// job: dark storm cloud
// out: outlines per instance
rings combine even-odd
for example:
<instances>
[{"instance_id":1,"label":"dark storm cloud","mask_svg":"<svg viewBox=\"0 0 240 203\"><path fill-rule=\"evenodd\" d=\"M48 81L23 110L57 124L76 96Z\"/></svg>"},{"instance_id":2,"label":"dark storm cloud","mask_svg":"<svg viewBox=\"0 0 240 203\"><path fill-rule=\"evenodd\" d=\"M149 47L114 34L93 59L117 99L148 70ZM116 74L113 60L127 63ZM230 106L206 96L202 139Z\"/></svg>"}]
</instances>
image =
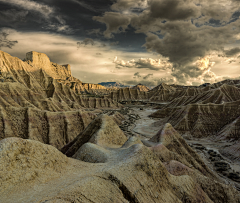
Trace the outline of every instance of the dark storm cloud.
<instances>
[{"instance_id":1,"label":"dark storm cloud","mask_svg":"<svg viewBox=\"0 0 240 203\"><path fill-rule=\"evenodd\" d=\"M84 8L89 10L92 11L97 12L97 10L90 5L84 2L85 1L74 0L70 0L73 2L77 4L78 4Z\"/></svg>"},{"instance_id":2,"label":"dark storm cloud","mask_svg":"<svg viewBox=\"0 0 240 203\"><path fill-rule=\"evenodd\" d=\"M146 4L146 0L117 0L116 3L114 3L111 7L111 9L116 11L120 11L128 9L137 8L135 7L143 8L144 8L144 7Z\"/></svg>"},{"instance_id":3,"label":"dark storm cloud","mask_svg":"<svg viewBox=\"0 0 240 203\"><path fill-rule=\"evenodd\" d=\"M87 34L86 30L98 29L100 24L92 20L92 15L99 15L109 9L112 3L112 0L101 0L101 2L94 0L90 0L86 1L82 0L68 0L70 1L62 0L0 0L0 27L9 27L14 28L19 30L38 31L46 31L50 30L53 32L59 32L69 34L71 30L71 32L77 36L81 35L81 37L86 36ZM11 15L14 8L16 10L15 15ZM23 24L21 21L22 17L26 17ZM24 15L27 11L29 15ZM101 27L104 29L104 26Z\"/></svg>"},{"instance_id":4,"label":"dark storm cloud","mask_svg":"<svg viewBox=\"0 0 240 203\"><path fill-rule=\"evenodd\" d=\"M36 1L26 0L0 0L0 2L4 3L9 4L16 7L21 8L25 10L33 11L41 13L41 14L47 18L53 13L54 13L54 8L40 2L40 3Z\"/></svg>"},{"instance_id":5,"label":"dark storm cloud","mask_svg":"<svg viewBox=\"0 0 240 203\"><path fill-rule=\"evenodd\" d=\"M204 57L214 51L223 52L225 45L236 40L236 35L240 32L239 20L231 21L233 14L237 12L240 8L240 5L232 3L228 1L221 1L221 2L214 0L210 2L205 0L201 1L195 0L149 0L147 6L144 11L138 15L130 12L106 12L103 17L94 17L94 19L106 24L107 28L105 32L106 37L112 36L112 33L118 33L121 26L125 31L128 26L131 26L135 28L137 33L142 33L146 34L146 42L144 45L146 49L160 54L168 59L173 64L172 75L182 82L189 80L187 79L198 77L204 74L206 75L206 70L210 70L211 66L201 67L197 64L192 64L197 60ZM130 6L126 4L125 0L119 0L116 4L111 7L114 8L122 2L122 8L128 8L128 11ZM111 19L111 25L109 25L109 19L105 17L113 15L117 17ZM236 48L227 54L238 51ZM115 21L117 26L111 26ZM131 3L133 1L127 1Z\"/></svg>"},{"instance_id":6,"label":"dark storm cloud","mask_svg":"<svg viewBox=\"0 0 240 203\"><path fill-rule=\"evenodd\" d=\"M199 6L197 6L193 3L189 1L173 0L161 0L163 1L156 0L153 0L149 1L150 12L149 16L153 18L158 18L168 20L183 20L188 19L193 17L197 17L200 15Z\"/></svg>"},{"instance_id":7,"label":"dark storm cloud","mask_svg":"<svg viewBox=\"0 0 240 203\"><path fill-rule=\"evenodd\" d=\"M230 26L227 27L215 28L209 26L205 26L200 28L195 27L191 22L181 21L176 21L174 22L167 22L159 26L164 36L163 38L159 38L156 34L147 34L145 46L148 50L155 51L165 57L169 57L170 62L174 63L176 67L177 66L185 65L195 60L199 57L203 57L211 50L215 50L219 51L222 50L223 46L231 37L234 33L229 30Z\"/></svg>"},{"instance_id":8,"label":"dark storm cloud","mask_svg":"<svg viewBox=\"0 0 240 203\"><path fill-rule=\"evenodd\" d=\"M105 30L106 26L98 21L93 20L93 16L104 16L105 11L110 11L110 8L115 1L113 0L68 0L70 1L62 0L0 0L0 27L5 27L14 29L21 32L42 32L59 33L63 35L69 35L77 40L84 38L88 38L89 36L95 40L101 41L106 44L113 43L110 42L104 37L103 32ZM115 27L116 24L114 19L114 23L111 23L111 19L112 15L108 14L106 18L110 17L108 24L109 26L109 31L104 32L105 36L112 37L111 32L115 29L117 29L115 33L120 33L113 41L119 41L118 48L125 48L125 49L131 45L131 50L143 51L145 49L140 46L144 43L144 35L138 35L136 39L133 27L131 31L124 35L121 35L122 31L125 30L125 26ZM124 19L119 19L119 24L124 24Z\"/></svg>"},{"instance_id":9,"label":"dark storm cloud","mask_svg":"<svg viewBox=\"0 0 240 203\"><path fill-rule=\"evenodd\" d=\"M41 1L23 0L0 0L0 17L3 19L8 17L7 21L3 21L1 20L0 24L1 26L24 29L25 27L32 31L36 29L53 30L59 32L64 32L69 33L71 29L69 27L61 14L56 7L45 3ZM16 15L11 15L13 9ZM2 10L3 7L11 8L6 10L6 9ZM23 24L22 19L25 19Z\"/></svg>"},{"instance_id":10,"label":"dark storm cloud","mask_svg":"<svg viewBox=\"0 0 240 203\"><path fill-rule=\"evenodd\" d=\"M4 47L12 48L17 42L18 44L18 41L12 41L8 39L8 35L10 35L5 32L0 32L0 50L3 46Z\"/></svg>"},{"instance_id":11,"label":"dark storm cloud","mask_svg":"<svg viewBox=\"0 0 240 203\"><path fill-rule=\"evenodd\" d=\"M13 23L17 21L19 22L20 21L24 21L24 20L26 17L28 13L28 11L19 11L15 9L8 9L10 10L6 10L0 11L0 19L1 23Z\"/></svg>"},{"instance_id":12,"label":"dark storm cloud","mask_svg":"<svg viewBox=\"0 0 240 203\"><path fill-rule=\"evenodd\" d=\"M108 38L112 38L113 37L112 33L117 33L124 32L127 28L130 22L130 19L127 17L126 17L120 13L111 12L107 12L102 16L94 16L93 19L94 20L104 23L105 23L107 28L105 32L104 30L104 36Z\"/></svg>"},{"instance_id":13,"label":"dark storm cloud","mask_svg":"<svg viewBox=\"0 0 240 203\"><path fill-rule=\"evenodd\" d=\"M234 48L233 48L229 50L225 50L224 52L227 57L230 57L240 53L240 48L238 47Z\"/></svg>"}]
</instances>

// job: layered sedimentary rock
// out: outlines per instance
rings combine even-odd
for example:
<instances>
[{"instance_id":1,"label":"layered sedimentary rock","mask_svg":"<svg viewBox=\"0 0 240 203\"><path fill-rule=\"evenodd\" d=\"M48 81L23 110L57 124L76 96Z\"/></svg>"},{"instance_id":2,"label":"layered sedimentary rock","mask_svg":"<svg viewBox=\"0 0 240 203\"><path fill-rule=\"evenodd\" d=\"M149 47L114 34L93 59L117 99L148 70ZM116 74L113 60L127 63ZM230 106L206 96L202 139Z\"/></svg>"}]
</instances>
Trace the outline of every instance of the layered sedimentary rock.
<instances>
[{"instance_id":1,"label":"layered sedimentary rock","mask_svg":"<svg viewBox=\"0 0 240 203\"><path fill-rule=\"evenodd\" d=\"M234 203L240 201L239 193L230 185L226 185L211 172L199 157L196 152L189 148L185 142L177 132L168 124L147 144L152 146L145 146L138 138L133 137L125 142L126 138L122 137L122 148L117 145L108 148L109 139L100 139L102 144L96 143L88 142L81 146L73 156L76 159L68 158L51 146L45 145L36 141L24 140L17 138L10 138L0 141L0 176L3 177L0 186L0 191L1 201L6 203L19 202L29 203L40 202L97 202L140 202L167 202L171 203L182 202L193 202L208 203L212 202L225 203L225 202ZM105 130L103 134L97 134L102 138L108 135ZM105 127L101 124L98 128L99 132Z\"/></svg>"},{"instance_id":2,"label":"layered sedimentary rock","mask_svg":"<svg viewBox=\"0 0 240 203\"><path fill-rule=\"evenodd\" d=\"M0 114L1 118L0 127L0 139L3 139L7 137L18 137L26 139L36 140L46 144L52 145L59 149L69 142L73 140L77 135L83 131L96 116L93 114L89 113L79 110L58 112L42 111L36 108L29 108L31 107L21 108L10 107L8 108L0 108Z\"/></svg>"},{"instance_id":3,"label":"layered sedimentary rock","mask_svg":"<svg viewBox=\"0 0 240 203\"><path fill-rule=\"evenodd\" d=\"M212 89L213 85L198 89L194 90L192 96L180 96L173 99L167 104L163 106L161 106L159 110L151 115L152 117L161 118L166 122L170 123L178 130L184 132L188 131L194 136L201 137L205 137L211 135L221 134L225 133L229 130L229 138L231 133L229 129L230 125L229 124L239 117L240 113L239 105L240 99L240 89L234 85L229 85L225 83L219 87ZM190 89L186 89L185 92L186 92Z\"/></svg>"},{"instance_id":4,"label":"layered sedimentary rock","mask_svg":"<svg viewBox=\"0 0 240 203\"><path fill-rule=\"evenodd\" d=\"M152 117L159 118L163 118L164 122L168 122L172 124L174 128L183 133L189 131L193 136L198 137L206 137L211 135L215 135L226 125L235 120L236 117L239 116L240 110L239 106L240 100L235 102L231 102L222 104L210 104L212 103L204 104L190 104L185 106L181 106L172 108L170 107L161 109L151 115Z\"/></svg>"},{"instance_id":5,"label":"layered sedimentary rock","mask_svg":"<svg viewBox=\"0 0 240 203\"><path fill-rule=\"evenodd\" d=\"M111 93L108 97L113 100L116 101L129 101L134 100L132 101L139 100L147 100L148 98L148 93L144 91L139 91L138 89L124 88L122 89L120 89L114 92L111 92Z\"/></svg>"},{"instance_id":6,"label":"layered sedimentary rock","mask_svg":"<svg viewBox=\"0 0 240 203\"><path fill-rule=\"evenodd\" d=\"M51 62L45 54L34 52L27 53L26 61L23 61L4 52L0 51L0 122L0 139L8 137L17 137L36 140L60 148L73 139L88 126L88 125L96 116L91 113L84 112L83 108L117 108L122 106L116 102L108 98L84 97L76 93L71 87L66 84L70 81L76 81L77 84L83 84L71 75L70 65L59 65Z\"/></svg>"},{"instance_id":7,"label":"layered sedimentary rock","mask_svg":"<svg viewBox=\"0 0 240 203\"><path fill-rule=\"evenodd\" d=\"M0 54L0 74L2 78L2 83L12 83L16 82L20 83L29 89L36 93L42 94L43 98L49 98L48 101L52 99L58 102L62 101L66 103L70 108L80 108L80 106L85 107L87 106L86 101L95 102L94 106L105 107L111 107L113 106L118 107L118 104L108 99L100 98L96 98L96 100L92 100L92 98L84 98L80 95L81 91L88 90L95 86L95 85L91 84L84 84L79 80L71 76L71 73L69 65L63 65L63 66L52 63L46 55L38 52L33 52L27 53L27 61L23 62L23 61L6 53L1 51ZM97 87L100 85L96 85L96 89L103 88L105 87ZM93 106L93 103L88 105Z\"/></svg>"},{"instance_id":8,"label":"layered sedimentary rock","mask_svg":"<svg viewBox=\"0 0 240 203\"><path fill-rule=\"evenodd\" d=\"M150 98L151 100L160 101L165 101L166 104L157 107L159 110L149 116L158 118L161 120L157 123L161 125L167 122L171 123L180 133L189 138L193 137L202 138L207 138L219 142L232 143L232 145L221 149L220 152L229 158L235 160L239 160L240 144L239 146L240 130L240 123L239 119L240 113L240 90L239 88L240 80L227 80L216 83L204 85L197 87L181 87L174 85L168 85L162 84L157 88L161 90ZM151 95L151 90L148 94Z\"/></svg>"}]
</instances>

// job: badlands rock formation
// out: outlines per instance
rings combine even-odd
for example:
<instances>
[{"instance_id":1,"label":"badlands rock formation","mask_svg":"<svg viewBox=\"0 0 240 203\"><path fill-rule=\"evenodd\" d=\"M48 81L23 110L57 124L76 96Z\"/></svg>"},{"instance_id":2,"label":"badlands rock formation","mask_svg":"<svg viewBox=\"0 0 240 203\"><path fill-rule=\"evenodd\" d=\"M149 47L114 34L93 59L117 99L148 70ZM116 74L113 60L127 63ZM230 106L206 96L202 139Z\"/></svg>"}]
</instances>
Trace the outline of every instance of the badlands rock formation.
<instances>
[{"instance_id":1,"label":"badlands rock formation","mask_svg":"<svg viewBox=\"0 0 240 203\"><path fill-rule=\"evenodd\" d=\"M181 91L184 92L185 96L180 96L173 99L167 104L163 106L159 107L161 109L151 115L152 117L161 118L163 119L163 122L168 122L172 124L174 128L183 133L186 132L190 132L191 135L198 137L204 137L212 135L221 135L221 137L225 135L230 138L231 131L234 131L235 128L232 126L237 123L237 119L240 114L239 104L240 100L240 90L238 87L225 84L222 84L219 88L214 88L216 84L203 88L197 88L192 91L192 96L186 96L186 94L189 90L189 88ZM227 130L229 135L226 135ZM173 92L177 92L174 89ZM232 130L229 128L234 128Z\"/></svg>"},{"instance_id":2,"label":"badlands rock formation","mask_svg":"<svg viewBox=\"0 0 240 203\"><path fill-rule=\"evenodd\" d=\"M232 143L231 146L221 149L220 152L231 159L235 160L239 160L240 150L239 140L240 136L240 123L239 119L240 111L240 80L227 80L210 85L195 87L177 87L169 86L165 84L161 84L156 90L152 91L156 93L149 92L150 100L157 102L165 102L165 105L161 105L156 108L160 109L150 116L161 120L157 123L161 125L167 122L171 123L177 131L188 137L203 138L211 138L212 140Z\"/></svg>"},{"instance_id":3,"label":"badlands rock formation","mask_svg":"<svg viewBox=\"0 0 240 203\"><path fill-rule=\"evenodd\" d=\"M79 80L78 79L73 77L71 73L71 69L69 64L63 65L59 65L50 61L50 60L46 54L32 51L26 54L26 61L30 66L34 66L38 69L42 69L45 73L53 78L58 80L58 82L61 82L68 86L75 91L75 92L80 93L84 91L88 91L94 89L106 89L105 87L98 84L95 84L83 83Z\"/></svg>"},{"instance_id":4,"label":"badlands rock formation","mask_svg":"<svg viewBox=\"0 0 240 203\"><path fill-rule=\"evenodd\" d=\"M143 202L166 202L170 203L183 202L193 202L208 203L212 202L231 203L240 202L240 197L238 192L230 185L226 185L210 171L197 154L190 148L176 131L168 124L150 141L144 145L139 138L133 137L126 141L126 137L119 137L119 142L112 141L111 135L107 129L109 119L102 117L100 120L106 119L105 124L93 127L92 131L97 132L90 136L90 139L101 141L84 143L75 153L72 158L68 158L52 146L46 145L36 141L26 140L18 138L8 138L0 141L0 175L2 178L0 185L0 191L1 201L5 203L20 202L28 203L39 202L47 202L51 203L56 202L82 202L86 203L91 202ZM122 147L117 144L124 143ZM114 144L109 148L109 143ZM114 126L112 130L116 130Z\"/></svg>"},{"instance_id":5,"label":"badlands rock formation","mask_svg":"<svg viewBox=\"0 0 240 203\"><path fill-rule=\"evenodd\" d=\"M145 203L158 202L175 203L179 202L206 203L240 203L240 195L234 186L214 172L205 158L190 147L179 133L186 134L199 138L205 137L235 143L221 149L219 152L233 160L239 160L239 118L240 108L239 81L232 81L228 80L215 84L197 87L188 87L162 84L147 92L129 88L120 89L103 96L94 97L97 93L106 94L110 91L99 85L85 84L72 76L69 65L59 65L51 62L45 54L34 52L27 53L25 62L0 51L0 185L0 202L7 203L68 203L72 202L81 203L108 203L117 202ZM127 133L121 129L130 128L139 117L131 111L130 107L122 109L116 109L123 106L117 101L134 101L151 105L156 105L156 112L150 116L158 120L151 125L158 125L159 132L152 137L145 137L139 134ZM208 150L218 170L224 171L230 168L229 164L218 160L223 158L213 150ZM240 177L232 170L227 176L240 182ZM143 111L145 107L141 106L138 111ZM128 121L122 121L129 117Z\"/></svg>"},{"instance_id":6,"label":"badlands rock formation","mask_svg":"<svg viewBox=\"0 0 240 203\"><path fill-rule=\"evenodd\" d=\"M117 108L122 106L116 102L108 98L103 98L85 97L79 94L80 90L93 87L90 83L87 86L77 79L71 76L70 65L60 65L50 62L49 58L44 54L35 52L31 52L27 53L25 62L4 52L0 51L0 122L0 139L8 137L17 137L35 140L60 148L72 140L87 127L90 122L97 116L92 113L84 111L84 108ZM79 89L73 89L74 85L78 84Z\"/></svg>"}]
</instances>

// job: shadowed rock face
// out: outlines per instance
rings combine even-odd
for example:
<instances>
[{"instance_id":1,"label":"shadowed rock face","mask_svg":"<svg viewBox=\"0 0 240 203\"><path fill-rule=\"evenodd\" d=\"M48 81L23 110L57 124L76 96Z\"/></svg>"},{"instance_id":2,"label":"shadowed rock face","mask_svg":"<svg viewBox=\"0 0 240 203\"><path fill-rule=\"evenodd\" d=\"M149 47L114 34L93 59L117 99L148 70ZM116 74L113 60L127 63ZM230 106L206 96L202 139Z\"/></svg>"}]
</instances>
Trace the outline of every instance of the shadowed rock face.
<instances>
[{"instance_id":1,"label":"shadowed rock face","mask_svg":"<svg viewBox=\"0 0 240 203\"><path fill-rule=\"evenodd\" d=\"M110 117L104 114L97 118L81 133L71 142L65 146L60 150L68 156L73 156L82 145L88 142L96 144L100 146L107 146L111 147L113 145L123 145L127 138L115 122L112 117Z\"/></svg>"},{"instance_id":2,"label":"shadowed rock face","mask_svg":"<svg viewBox=\"0 0 240 203\"><path fill-rule=\"evenodd\" d=\"M68 158L53 147L34 141L15 138L10 138L0 141L0 176L5 177L0 184L0 189L1 201L6 203L11 202L32 202L110 202L168 202L172 203L179 202L195 202L206 203L211 202L234 203L240 201L239 193L229 185L225 185L216 177L211 172L204 164L195 151L191 150L186 143L176 131L168 124L148 143L151 147L144 146L139 138L133 137L126 141L125 137L119 137L117 143L112 141L111 134L107 134L107 126L111 123L110 118L105 116L100 118L101 124L90 138L98 139L100 142L87 142L79 147L73 158ZM115 132L118 126L114 125L110 129ZM118 145L109 147L109 141ZM118 144L120 143L124 143L121 148Z\"/></svg>"},{"instance_id":3,"label":"shadowed rock face","mask_svg":"<svg viewBox=\"0 0 240 203\"><path fill-rule=\"evenodd\" d=\"M93 114L89 113L79 110L74 111L56 112L42 111L36 108L17 108L11 107L6 109L0 108L1 121L0 122L0 139L11 137L18 137L26 139L36 140L46 144L52 145L59 149L69 142L73 140L77 135L85 129L88 125L96 116Z\"/></svg>"}]
</instances>

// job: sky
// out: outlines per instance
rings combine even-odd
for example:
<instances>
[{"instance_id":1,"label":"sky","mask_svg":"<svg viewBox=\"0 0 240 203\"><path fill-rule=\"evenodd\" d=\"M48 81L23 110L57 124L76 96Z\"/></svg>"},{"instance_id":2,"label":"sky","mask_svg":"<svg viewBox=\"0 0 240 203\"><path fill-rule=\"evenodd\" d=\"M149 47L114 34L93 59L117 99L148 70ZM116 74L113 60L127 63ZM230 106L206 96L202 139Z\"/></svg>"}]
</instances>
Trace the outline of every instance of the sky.
<instances>
[{"instance_id":1,"label":"sky","mask_svg":"<svg viewBox=\"0 0 240 203\"><path fill-rule=\"evenodd\" d=\"M240 0L115 0L12 0L0 0L0 50L4 51L23 60L27 52L32 51L42 52L48 55L51 61L60 64L71 64L72 74L84 82L92 83L109 82L118 82L128 85L135 85L139 83L150 86L156 86L163 82L168 84L197 85L204 83L212 83L227 79L240 79Z\"/></svg>"}]
</instances>

